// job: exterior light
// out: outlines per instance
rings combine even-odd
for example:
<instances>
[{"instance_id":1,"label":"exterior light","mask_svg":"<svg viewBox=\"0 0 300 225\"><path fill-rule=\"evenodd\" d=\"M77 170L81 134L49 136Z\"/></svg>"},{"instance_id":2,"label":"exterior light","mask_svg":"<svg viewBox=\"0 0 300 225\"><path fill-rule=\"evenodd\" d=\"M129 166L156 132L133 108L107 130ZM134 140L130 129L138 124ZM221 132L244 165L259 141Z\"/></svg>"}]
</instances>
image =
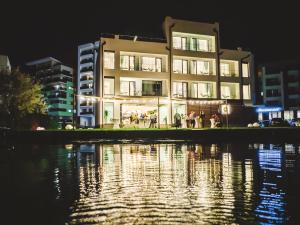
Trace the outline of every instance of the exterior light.
<instances>
[{"instance_id":1,"label":"exterior light","mask_svg":"<svg viewBox=\"0 0 300 225\"><path fill-rule=\"evenodd\" d=\"M282 111L282 108L280 107L261 107L263 108L258 108L257 107L256 112L260 113L267 112L278 112Z\"/></svg>"}]
</instances>

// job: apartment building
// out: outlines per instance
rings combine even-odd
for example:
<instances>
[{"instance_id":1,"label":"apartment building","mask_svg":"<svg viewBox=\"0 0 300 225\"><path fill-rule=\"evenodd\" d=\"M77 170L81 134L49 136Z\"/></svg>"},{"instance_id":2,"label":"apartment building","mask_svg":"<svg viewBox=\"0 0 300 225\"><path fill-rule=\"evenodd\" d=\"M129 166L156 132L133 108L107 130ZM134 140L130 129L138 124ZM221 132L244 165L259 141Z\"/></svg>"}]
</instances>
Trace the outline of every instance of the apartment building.
<instances>
[{"instance_id":1,"label":"apartment building","mask_svg":"<svg viewBox=\"0 0 300 225\"><path fill-rule=\"evenodd\" d=\"M258 110L258 116L259 120L266 120L274 118L282 118L286 120L294 119L296 118L300 119L300 60L289 60L280 62L266 63L259 66L259 71L258 76L260 80L261 85L260 86L264 107Z\"/></svg>"},{"instance_id":2,"label":"apartment building","mask_svg":"<svg viewBox=\"0 0 300 225\"><path fill-rule=\"evenodd\" d=\"M34 77L34 79L40 82L42 86L42 91L46 102L48 106L48 115L54 119L57 123L58 128L62 128L65 124L72 124L73 118L73 105L74 101L73 78L73 69L67 66L63 65L61 61L51 57L41 59L26 63L27 68L29 73Z\"/></svg>"},{"instance_id":3,"label":"apartment building","mask_svg":"<svg viewBox=\"0 0 300 225\"><path fill-rule=\"evenodd\" d=\"M95 120L95 115L96 109L95 98L89 98L89 96L98 96L96 92L96 87L95 83L100 81L98 76L97 78L97 72L99 68L98 57L99 45L99 41L94 43L89 43L78 46L78 54L77 85L77 99L81 99L80 100L77 105L77 116L80 120L79 123L84 126L94 127L96 123Z\"/></svg>"},{"instance_id":4,"label":"apartment building","mask_svg":"<svg viewBox=\"0 0 300 225\"><path fill-rule=\"evenodd\" d=\"M222 107L226 102L230 107L230 117L231 123L244 123L252 110L253 90L253 54L242 49L232 50L220 48L219 23L201 23L174 19L167 16L163 24L165 39L150 39L137 36L115 35L102 35L99 40L98 57L98 70L87 87L82 80L86 76L84 72L78 72L78 114L81 126L87 126L140 127L149 127L149 117L154 114L160 127L170 127L174 122L174 116L177 112L183 117L188 115L193 110L198 116L202 110L207 114L205 118L207 122L213 113L222 113ZM78 57L80 61L82 50L80 46ZM83 68L80 62L78 70Z\"/></svg>"}]
</instances>

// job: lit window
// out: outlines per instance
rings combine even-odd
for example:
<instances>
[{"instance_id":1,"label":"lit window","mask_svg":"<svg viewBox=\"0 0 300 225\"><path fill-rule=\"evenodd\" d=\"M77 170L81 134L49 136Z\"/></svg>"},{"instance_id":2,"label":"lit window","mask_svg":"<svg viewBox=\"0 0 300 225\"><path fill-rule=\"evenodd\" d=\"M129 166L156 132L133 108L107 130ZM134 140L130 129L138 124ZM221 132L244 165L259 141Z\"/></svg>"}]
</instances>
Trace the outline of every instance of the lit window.
<instances>
[{"instance_id":1,"label":"lit window","mask_svg":"<svg viewBox=\"0 0 300 225\"><path fill-rule=\"evenodd\" d=\"M197 62L198 61L194 60L190 62L190 73L193 74L197 74Z\"/></svg>"},{"instance_id":2,"label":"lit window","mask_svg":"<svg viewBox=\"0 0 300 225\"><path fill-rule=\"evenodd\" d=\"M235 83L221 82L221 98L224 99L238 99L240 98L239 83Z\"/></svg>"},{"instance_id":3,"label":"lit window","mask_svg":"<svg viewBox=\"0 0 300 225\"><path fill-rule=\"evenodd\" d=\"M297 110L297 118L300 119L300 110Z\"/></svg>"},{"instance_id":4,"label":"lit window","mask_svg":"<svg viewBox=\"0 0 300 225\"><path fill-rule=\"evenodd\" d=\"M172 90L174 98L175 97L187 97L187 83L185 82L173 82L173 90Z\"/></svg>"},{"instance_id":5,"label":"lit window","mask_svg":"<svg viewBox=\"0 0 300 225\"><path fill-rule=\"evenodd\" d=\"M247 100L251 99L250 85L243 85L243 99L247 99Z\"/></svg>"},{"instance_id":6,"label":"lit window","mask_svg":"<svg viewBox=\"0 0 300 225\"><path fill-rule=\"evenodd\" d=\"M176 49L181 49L181 45L182 47L181 42L181 37L173 37L173 48Z\"/></svg>"},{"instance_id":7,"label":"lit window","mask_svg":"<svg viewBox=\"0 0 300 225\"><path fill-rule=\"evenodd\" d=\"M192 51L196 51L197 49L197 43L196 38L191 38L190 41L190 50Z\"/></svg>"},{"instance_id":8,"label":"lit window","mask_svg":"<svg viewBox=\"0 0 300 225\"><path fill-rule=\"evenodd\" d=\"M191 97L196 98L213 98L214 96L214 84L212 83L204 82L201 82L197 83L192 83L191 88Z\"/></svg>"},{"instance_id":9,"label":"lit window","mask_svg":"<svg viewBox=\"0 0 300 225\"><path fill-rule=\"evenodd\" d=\"M120 61L120 69L123 70L134 70L135 66L133 65L135 65L134 60L135 62L135 58L134 56L122 55L121 54Z\"/></svg>"},{"instance_id":10,"label":"lit window","mask_svg":"<svg viewBox=\"0 0 300 225\"><path fill-rule=\"evenodd\" d=\"M188 62L187 60L175 59L174 58L173 65L173 72L176 73L187 74L188 72Z\"/></svg>"},{"instance_id":11,"label":"lit window","mask_svg":"<svg viewBox=\"0 0 300 225\"><path fill-rule=\"evenodd\" d=\"M176 73L182 73L182 60L178 59L174 59L173 64L173 72Z\"/></svg>"},{"instance_id":12,"label":"lit window","mask_svg":"<svg viewBox=\"0 0 300 225\"><path fill-rule=\"evenodd\" d=\"M115 54L114 52L106 51L104 53L104 68L109 69L113 69L115 68L114 63L115 63L115 59L114 58Z\"/></svg>"},{"instance_id":13,"label":"lit window","mask_svg":"<svg viewBox=\"0 0 300 225\"><path fill-rule=\"evenodd\" d=\"M113 123L114 113L114 103L109 102L105 102L104 105L104 109L103 113L104 123Z\"/></svg>"},{"instance_id":14,"label":"lit window","mask_svg":"<svg viewBox=\"0 0 300 225\"><path fill-rule=\"evenodd\" d=\"M220 70L221 76L230 76L230 65L227 63L221 63L220 66Z\"/></svg>"},{"instance_id":15,"label":"lit window","mask_svg":"<svg viewBox=\"0 0 300 225\"><path fill-rule=\"evenodd\" d=\"M197 74L200 75L209 75L209 62L205 61L197 61Z\"/></svg>"},{"instance_id":16,"label":"lit window","mask_svg":"<svg viewBox=\"0 0 300 225\"><path fill-rule=\"evenodd\" d=\"M114 78L104 78L104 95L106 95L113 96L114 94Z\"/></svg>"},{"instance_id":17,"label":"lit window","mask_svg":"<svg viewBox=\"0 0 300 225\"><path fill-rule=\"evenodd\" d=\"M135 96L136 94L136 82L134 81L121 81L120 84L120 95L127 96Z\"/></svg>"},{"instance_id":18,"label":"lit window","mask_svg":"<svg viewBox=\"0 0 300 225\"><path fill-rule=\"evenodd\" d=\"M198 39L197 38L198 46L197 45L198 49L196 50L201 51L209 51L208 44L208 40Z\"/></svg>"},{"instance_id":19,"label":"lit window","mask_svg":"<svg viewBox=\"0 0 300 225\"><path fill-rule=\"evenodd\" d=\"M245 77L249 77L249 64L247 63L243 63L242 66L242 76Z\"/></svg>"},{"instance_id":20,"label":"lit window","mask_svg":"<svg viewBox=\"0 0 300 225\"><path fill-rule=\"evenodd\" d=\"M144 71L157 72L161 72L162 70L162 60L161 58L149 57L142 57L142 70Z\"/></svg>"},{"instance_id":21,"label":"lit window","mask_svg":"<svg viewBox=\"0 0 300 225\"><path fill-rule=\"evenodd\" d=\"M162 72L162 59L160 58L156 58L156 72Z\"/></svg>"},{"instance_id":22,"label":"lit window","mask_svg":"<svg viewBox=\"0 0 300 225\"><path fill-rule=\"evenodd\" d=\"M173 37L173 48L176 49L186 50L187 48L187 38L185 37Z\"/></svg>"},{"instance_id":23,"label":"lit window","mask_svg":"<svg viewBox=\"0 0 300 225\"><path fill-rule=\"evenodd\" d=\"M293 110L287 110L285 111L284 112L284 119L287 120L294 119L294 114Z\"/></svg>"}]
</instances>

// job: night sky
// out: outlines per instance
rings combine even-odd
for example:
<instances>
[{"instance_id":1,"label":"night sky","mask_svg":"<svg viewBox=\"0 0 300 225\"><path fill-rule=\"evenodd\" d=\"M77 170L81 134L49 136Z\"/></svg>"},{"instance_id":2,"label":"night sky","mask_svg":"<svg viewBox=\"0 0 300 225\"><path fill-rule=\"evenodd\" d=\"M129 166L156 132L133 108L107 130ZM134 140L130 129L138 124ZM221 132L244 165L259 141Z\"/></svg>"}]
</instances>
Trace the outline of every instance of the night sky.
<instances>
[{"instance_id":1,"label":"night sky","mask_svg":"<svg viewBox=\"0 0 300 225\"><path fill-rule=\"evenodd\" d=\"M1 21L0 36L0 54L5 54L9 56L13 66L19 65L28 61L48 56L52 56L76 68L77 46L84 43L94 41L99 37L100 33L114 33L138 35L150 37L163 37L162 30L162 24L164 17L168 15L174 18L192 20L202 22L220 22L221 48L235 48L239 46L246 50L251 50L255 55L256 64L268 61L295 58L299 58L300 46L300 9L296 4L288 1L249 1L242 0L233 2L221 0L217 2L198 0L194 1L182 0L180 4L175 1L154 0L142 1L127 0L117 1L107 0L89 1L85 0L79 1L64 1L39 1L34 3L27 1L17 2L9 1L0 3L0 17Z\"/></svg>"}]
</instances>

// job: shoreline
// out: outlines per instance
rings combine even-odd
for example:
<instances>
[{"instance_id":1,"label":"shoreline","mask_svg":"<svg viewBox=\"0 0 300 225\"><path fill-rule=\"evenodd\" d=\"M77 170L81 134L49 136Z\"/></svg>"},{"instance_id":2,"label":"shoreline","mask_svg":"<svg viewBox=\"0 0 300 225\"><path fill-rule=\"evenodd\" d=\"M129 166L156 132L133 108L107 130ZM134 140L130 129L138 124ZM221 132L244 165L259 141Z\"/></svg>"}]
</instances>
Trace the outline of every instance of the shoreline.
<instances>
[{"instance_id":1,"label":"shoreline","mask_svg":"<svg viewBox=\"0 0 300 225\"><path fill-rule=\"evenodd\" d=\"M239 142L243 141L276 142L284 142L288 141L292 142L300 140L300 128L280 127L276 128L216 128L212 129L208 128L200 129L124 129L96 129L60 130L32 131L26 130L20 131L0 130L1 143L7 144L22 143L40 143L51 144L79 142L105 142L109 141L113 142L124 141L135 141L142 140L146 142L157 141L172 141L213 142Z\"/></svg>"}]
</instances>

